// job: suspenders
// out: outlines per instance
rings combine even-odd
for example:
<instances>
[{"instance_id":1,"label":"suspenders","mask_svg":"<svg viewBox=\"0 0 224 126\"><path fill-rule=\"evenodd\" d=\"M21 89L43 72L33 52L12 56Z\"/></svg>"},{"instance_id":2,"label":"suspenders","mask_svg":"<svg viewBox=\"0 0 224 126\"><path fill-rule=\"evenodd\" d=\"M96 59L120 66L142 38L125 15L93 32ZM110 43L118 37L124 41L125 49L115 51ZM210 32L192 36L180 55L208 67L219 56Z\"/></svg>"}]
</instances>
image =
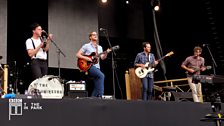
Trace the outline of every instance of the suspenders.
<instances>
[{"instance_id":1,"label":"suspenders","mask_svg":"<svg viewBox=\"0 0 224 126\"><path fill-rule=\"evenodd\" d=\"M30 38L32 42L33 46L34 50L35 48L35 46L33 41L32 38ZM36 58L36 53L35 56Z\"/></svg>"}]
</instances>

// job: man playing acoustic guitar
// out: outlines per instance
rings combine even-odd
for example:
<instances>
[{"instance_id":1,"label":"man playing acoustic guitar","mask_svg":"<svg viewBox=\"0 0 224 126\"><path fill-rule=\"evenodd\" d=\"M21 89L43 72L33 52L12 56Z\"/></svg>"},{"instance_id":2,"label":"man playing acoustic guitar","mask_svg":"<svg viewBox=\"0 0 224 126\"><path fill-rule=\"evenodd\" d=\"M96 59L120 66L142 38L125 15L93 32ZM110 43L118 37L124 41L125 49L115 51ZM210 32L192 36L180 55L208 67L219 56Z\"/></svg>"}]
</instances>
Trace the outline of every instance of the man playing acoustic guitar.
<instances>
[{"instance_id":1,"label":"man playing acoustic guitar","mask_svg":"<svg viewBox=\"0 0 224 126\"><path fill-rule=\"evenodd\" d=\"M97 43L98 37L96 32L90 32L89 37L90 42L83 45L79 51L77 52L76 57L79 58L78 61L78 65L81 71L86 72L88 72L88 76L92 76L90 77L93 78L94 86L93 92L92 92L91 96L96 97L102 97L104 94L104 81L105 77L103 73L102 73L100 69L99 58L102 60L106 59L107 58L107 54L111 51L111 49L107 49L107 50L103 52L103 48Z\"/></svg>"}]
</instances>

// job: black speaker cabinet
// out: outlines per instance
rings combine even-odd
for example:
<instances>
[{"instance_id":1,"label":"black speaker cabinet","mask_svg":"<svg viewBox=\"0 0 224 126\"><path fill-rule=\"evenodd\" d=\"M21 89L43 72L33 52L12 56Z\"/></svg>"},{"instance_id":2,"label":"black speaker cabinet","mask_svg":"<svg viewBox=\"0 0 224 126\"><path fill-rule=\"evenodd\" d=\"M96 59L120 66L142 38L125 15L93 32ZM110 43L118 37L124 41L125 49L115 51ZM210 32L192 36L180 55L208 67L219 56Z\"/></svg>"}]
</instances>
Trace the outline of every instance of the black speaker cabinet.
<instances>
[{"instance_id":1,"label":"black speaker cabinet","mask_svg":"<svg viewBox=\"0 0 224 126\"><path fill-rule=\"evenodd\" d=\"M71 98L79 98L88 97L88 92L86 91L68 91L67 93L68 95L67 96Z\"/></svg>"},{"instance_id":2,"label":"black speaker cabinet","mask_svg":"<svg viewBox=\"0 0 224 126\"><path fill-rule=\"evenodd\" d=\"M173 97L174 101L193 101L192 92L172 92Z\"/></svg>"}]
</instances>

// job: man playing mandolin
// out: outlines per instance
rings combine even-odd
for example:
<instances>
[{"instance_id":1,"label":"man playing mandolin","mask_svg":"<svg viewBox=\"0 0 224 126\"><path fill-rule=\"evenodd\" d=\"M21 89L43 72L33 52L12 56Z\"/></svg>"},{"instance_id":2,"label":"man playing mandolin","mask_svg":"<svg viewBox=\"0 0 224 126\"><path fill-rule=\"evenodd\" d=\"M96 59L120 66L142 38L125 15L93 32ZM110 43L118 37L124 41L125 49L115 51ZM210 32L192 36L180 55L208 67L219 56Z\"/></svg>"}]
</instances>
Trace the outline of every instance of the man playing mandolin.
<instances>
[{"instance_id":1,"label":"man playing mandolin","mask_svg":"<svg viewBox=\"0 0 224 126\"><path fill-rule=\"evenodd\" d=\"M92 92L91 96L96 97L102 97L104 94L104 81L105 77L103 73L102 73L100 69L99 58L103 60L107 58L107 54L111 51L111 49L107 49L107 50L103 52L103 48L97 43L98 39L97 33L93 31L94 32L90 32L89 37L90 42L83 45L79 51L77 52L76 57L79 58L78 63L78 65L81 70L81 71L88 72L88 76L92 76L90 77L93 78L94 86L93 92Z\"/></svg>"},{"instance_id":2,"label":"man playing mandolin","mask_svg":"<svg viewBox=\"0 0 224 126\"><path fill-rule=\"evenodd\" d=\"M144 68L148 66L144 65L148 62L151 67L155 67L158 63L159 62L155 60L155 57L153 53L149 53L151 52L151 46L149 42L143 42L143 47L144 51L137 54L137 55L134 62L135 67L140 67ZM154 83L154 76L153 72L149 72L144 78L141 78L142 86L143 84L142 95L142 99L145 100L151 100L152 98L153 89Z\"/></svg>"},{"instance_id":3,"label":"man playing mandolin","mask_svg":"<svg viewBox=\"0 0 224 126\"><path fill-rule=\"evenodd\" d=\"M204 67L205 62L204 58L200 56L202 52L202 48L198 46L197 46L192 50L194 51L194 55L190 56L187 57L182 63L181 67L185 70L186 70L186 72L188 80L189 85L192 91L192 94L194 102L203 102L202 92L201 83L199 82L194 82L192 78L193 78L194 75L200 75L201 71L205 71L206 69L205 65Z\"/></svg>"}]
</instances>

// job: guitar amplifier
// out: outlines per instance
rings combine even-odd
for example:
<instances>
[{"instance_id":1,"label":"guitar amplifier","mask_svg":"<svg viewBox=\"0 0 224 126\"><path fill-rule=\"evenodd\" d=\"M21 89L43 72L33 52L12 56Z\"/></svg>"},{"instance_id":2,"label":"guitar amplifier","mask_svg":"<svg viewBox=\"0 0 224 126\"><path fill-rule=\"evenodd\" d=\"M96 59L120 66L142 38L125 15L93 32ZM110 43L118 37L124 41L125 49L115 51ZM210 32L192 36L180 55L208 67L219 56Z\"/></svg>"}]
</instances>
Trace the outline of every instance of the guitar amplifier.
<instances>
[{"instance_id":1,"label":"guitar amplifier","mask_svg":"<svg viewBox=\"0 0 224 126\"><path fill-rule=\"evenodd\" d=\"M74 97L74 98L83 97L87 97L88 95L87 91L86 90L86 85L85 81L68 81L65 85L65 96Z\"/></svg>"},{"instance_id":2,"label":"guitar amplifier","mask_svg":"<svg viewBox=\"0 0 224 126\"><path fill-rule=\"evenodd\" d=\"M82 91L86 90L86 85L85 81L68 81L66 84L66 89L69 91Z\"/></svg>"}]
</instances>

